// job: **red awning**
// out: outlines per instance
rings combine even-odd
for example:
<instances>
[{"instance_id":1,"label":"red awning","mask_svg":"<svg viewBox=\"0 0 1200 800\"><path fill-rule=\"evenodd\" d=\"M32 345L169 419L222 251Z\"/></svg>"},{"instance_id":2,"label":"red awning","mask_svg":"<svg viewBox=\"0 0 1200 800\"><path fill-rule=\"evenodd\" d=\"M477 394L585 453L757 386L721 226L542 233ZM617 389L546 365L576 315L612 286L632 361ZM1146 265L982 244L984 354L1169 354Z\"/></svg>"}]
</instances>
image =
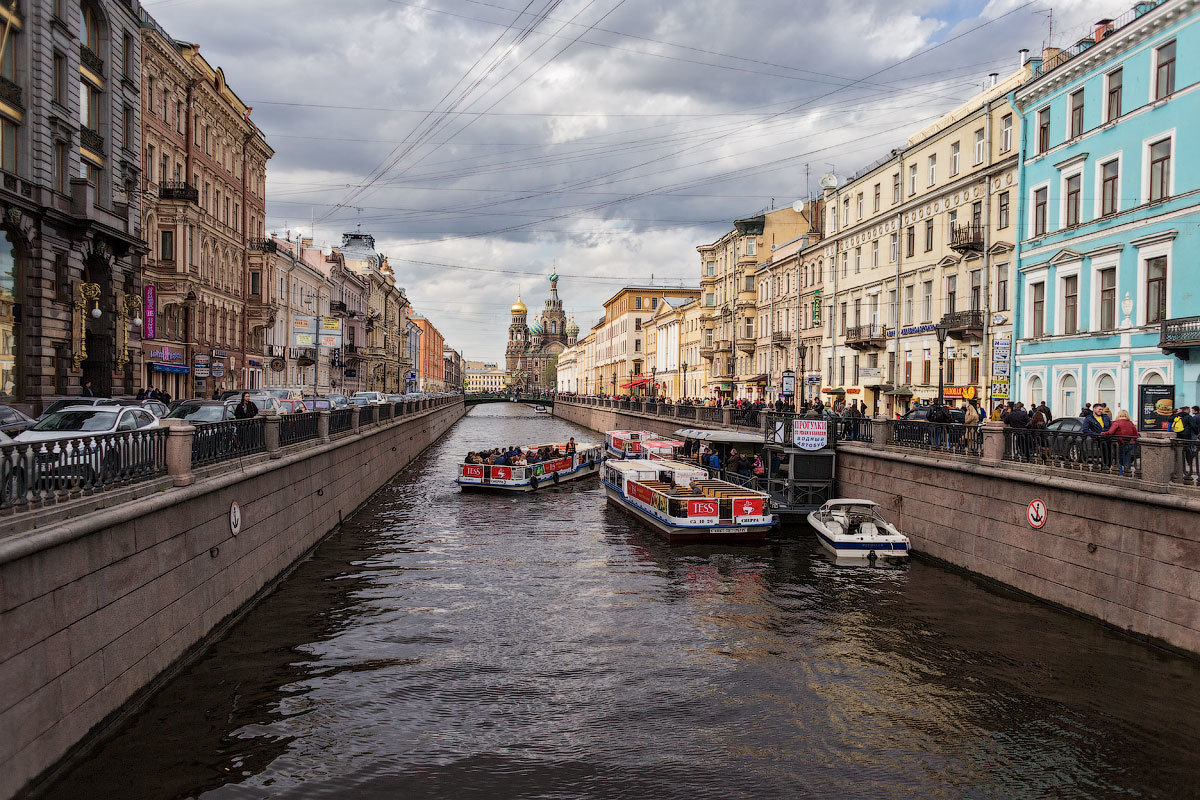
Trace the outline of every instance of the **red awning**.
<instances>
[{"instance_id":1,"label":"red awning","mask_svg":"<svg viewBox=\"0 0 1200 800\"><path fill-rule=\"evenodd\" d=\"M646 377L644 378L639 378L628 383L621 385L621 388L629 389L630 388L636 388L644 385L650 382L652 378Z\"/></svg>"}]
</instances>

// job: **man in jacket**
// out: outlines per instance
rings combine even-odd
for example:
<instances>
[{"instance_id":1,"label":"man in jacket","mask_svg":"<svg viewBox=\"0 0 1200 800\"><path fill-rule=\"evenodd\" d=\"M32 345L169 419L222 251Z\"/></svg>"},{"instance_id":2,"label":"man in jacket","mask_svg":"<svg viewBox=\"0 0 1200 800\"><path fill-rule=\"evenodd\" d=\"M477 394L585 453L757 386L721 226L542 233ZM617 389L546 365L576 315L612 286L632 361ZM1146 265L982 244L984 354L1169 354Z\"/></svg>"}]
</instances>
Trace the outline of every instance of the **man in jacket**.
<instances>
[{"instance_id":1,"label":"man in jacket","mask_svg":"<svg viewBox=\"0 0 1200 800\"><path fill-rule=\"evenodd\" d=\"M240 403L234 408L234 415L235 419L249 419L257 416L258 412L257 406L250 400L248 392L243 392Z\"/></svg>"},{"instance_id":2,"label":"man in jacket","mask_svg":"<svg viewBox=\"0 0 1200 800\"><path fill-rule=\"evenodd\" d=\"M1023 402L1018 402L1013 405L1012 409L1005 418L1004 425L1021 432L1014 434L1017 453L1022 459L1029 460L1032 449L1032 443L1026 430L1029 426L1030 418L1028 412L1024 409Z\"/></svg>"},{"instance_id":3,"label":"man in jacket","mask_svg":"<svg viewBox=\"0 0 1200 800\"><path fill-rule=\"evenodd\" d=\"M1036 410L1040 412L1047 423L1053 421L1053 416L1050 409L1044 400L1037 406Z\"/></svg>"}]
</instances>

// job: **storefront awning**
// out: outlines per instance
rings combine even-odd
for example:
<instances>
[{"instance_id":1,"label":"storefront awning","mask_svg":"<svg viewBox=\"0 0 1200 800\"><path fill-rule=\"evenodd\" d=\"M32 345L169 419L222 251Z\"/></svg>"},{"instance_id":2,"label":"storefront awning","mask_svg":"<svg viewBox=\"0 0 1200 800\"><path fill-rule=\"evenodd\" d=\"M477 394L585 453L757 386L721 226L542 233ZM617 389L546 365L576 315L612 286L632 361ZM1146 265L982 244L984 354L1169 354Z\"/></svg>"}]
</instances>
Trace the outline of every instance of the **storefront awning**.
<instances>
[{"instance_id":1,"label":"storefront awning","mask_svg":"<svg viewBox=\"0 0 1200 800\"><path fill-rule=\"evenodd\" d=\"M829 394L843 395L846 394L846 390L840 386L835 388L826 388L822 389L822 393Z\"/></svg>"},{"instance_id":2,"label":"storefront awning","mask_svg":"<svg viewBox=\"0 0 1200 800\"><path fill-rule=\"evenodd\" d=\"M640 378L621 385L621 387L626 389L639 387L651 382L651 378L647 377L643 378Z\"/></svg>"},{"instance_id":3,"label":"storefront awning","mask_svg":"<svg viewBox=\"0 0 1200 800\"><path fill-rule=\"evenodd\" d=\"M913 394L911 387L905 386L901 386L884 392L885 395L899 397L911 397Z\"/></svg>"},{"instance_id":4,"label":"storefront awning","mask_svg":"<svg viewBox=\"0 0 1200 800\"><path fill-rule=\"evenodd\" d=\"M191 371L190 370L189 366L154 363L151 364L153 371L168 373L187 374Z\"/></svg>"},{"instance_id":5,"label":"storefront awning","mask_svg":"<svg viewBox=\"0 0 1200 800\"><path fill-rule=\"evenodd\" d=\"M761 374L742 381L743 384L749 386L765 386L768 380L768 375L764 374Z\"/></svg>"}]
</instances>

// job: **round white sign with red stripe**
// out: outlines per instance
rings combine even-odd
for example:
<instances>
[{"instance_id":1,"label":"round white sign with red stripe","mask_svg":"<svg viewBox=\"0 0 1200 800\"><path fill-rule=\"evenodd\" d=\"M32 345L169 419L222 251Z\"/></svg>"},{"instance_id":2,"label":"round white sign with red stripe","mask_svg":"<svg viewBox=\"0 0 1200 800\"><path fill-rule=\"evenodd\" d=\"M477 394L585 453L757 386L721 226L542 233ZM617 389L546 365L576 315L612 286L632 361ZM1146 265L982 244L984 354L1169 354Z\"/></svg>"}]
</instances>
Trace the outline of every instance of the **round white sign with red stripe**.
<instances>
[{"instance_id":1,"label":"round white sign with red stripe","mask_svg":"<svg viewBox=\"0 0 1200 800\"><path fill-rule=\"evenodd\" d=\"M1048 513L1046 503L1040 499L1034 499L1029 504L1027 510L1027 519L1030 526L1036 529L1040 529L1046 524Z\"/></svg>"}]
</instances>

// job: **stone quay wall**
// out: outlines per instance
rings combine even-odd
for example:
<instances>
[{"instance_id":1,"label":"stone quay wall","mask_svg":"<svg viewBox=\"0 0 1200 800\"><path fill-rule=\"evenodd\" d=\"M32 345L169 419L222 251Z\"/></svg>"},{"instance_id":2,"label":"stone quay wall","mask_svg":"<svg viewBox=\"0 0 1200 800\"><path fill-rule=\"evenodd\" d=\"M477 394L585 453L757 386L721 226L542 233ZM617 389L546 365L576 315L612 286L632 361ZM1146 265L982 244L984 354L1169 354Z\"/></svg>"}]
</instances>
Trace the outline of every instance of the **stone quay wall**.
<instances>
[{"instance_id":1,"label":"stone quay wall","mask_svg":"<svg viewBox=\"0 0 1200 800\"><path fill-rule=\"evenodd\" d=\"M887 420L875 420L871 442L838 442L837 495L869 499L881 504L886 517L909 536L916 551L1173 649L1200 655L1200 491L1169 482L1170 442L1145 440L1147 475L1142 481L1119 480L1077 472L1069 473L1003 461L1003 427L990 425L982 429L983 455L975 458L890 445ZM580 404L558 400L554 415L594 430L643 429L666 435L682 427L752 430L722 422L673 419L587 402ZM1026 518L1030 502L1036 499L1044 502L1048 515L1042 528L1034 529Z\"/></svg>"},{"instance_id":2,"label":"stone quay wall","mask_svg":"<svg viewBox=\"0 0 1200 800\"><path fill-rule=\"evenodd\" d=\"M189 485L171 486L171 480L154 483L141 494L101 508L87 499L7 517L0 527L0 773L0 797L9 798L39 776L48 777L59 760L97 735L129 708L129 700L146 695L233 619L370 496L446 432L466 412L461 400L389 420L375 421L326 441L314 440L200 468ZM232 535L231 507L236 501L240 510L240 531Z\"/></svg>"}]
</instances>

